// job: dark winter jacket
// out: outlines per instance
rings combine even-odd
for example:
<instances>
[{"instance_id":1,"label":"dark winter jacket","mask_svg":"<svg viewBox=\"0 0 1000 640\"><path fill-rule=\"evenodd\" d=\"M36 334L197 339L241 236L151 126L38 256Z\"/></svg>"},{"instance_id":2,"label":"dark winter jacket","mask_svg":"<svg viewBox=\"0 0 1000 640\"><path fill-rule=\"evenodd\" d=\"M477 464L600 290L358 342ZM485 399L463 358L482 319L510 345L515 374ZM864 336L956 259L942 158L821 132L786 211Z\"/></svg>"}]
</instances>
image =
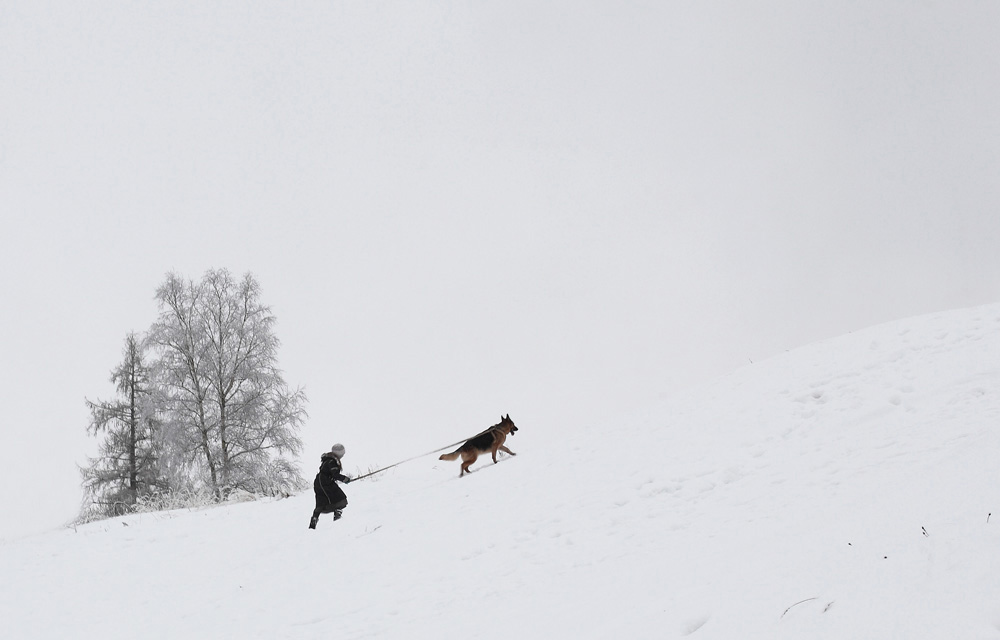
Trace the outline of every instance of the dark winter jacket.
<instances>
[{"instance_id":1,"label":"dark winter jacket","mask_svg":"<svg viewBox=\"0 0 1000 640\"><path fill-rule=\"evenodd\" d=\"M342 466L340 460L330 452L322 454L320 468L314 481L314 488L316 499L316 509L324 513L343 508L347 506L347 498L337 482L349 482L350 479L342 474Z\"/></svg>"}]
</instances>

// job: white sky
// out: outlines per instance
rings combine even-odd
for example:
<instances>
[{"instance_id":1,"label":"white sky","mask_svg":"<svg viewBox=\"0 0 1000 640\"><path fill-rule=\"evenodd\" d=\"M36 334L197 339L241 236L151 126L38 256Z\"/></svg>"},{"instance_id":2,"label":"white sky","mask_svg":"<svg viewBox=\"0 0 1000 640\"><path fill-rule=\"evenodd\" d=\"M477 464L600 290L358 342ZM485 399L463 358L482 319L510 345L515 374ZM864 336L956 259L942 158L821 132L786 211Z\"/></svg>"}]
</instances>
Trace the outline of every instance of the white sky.
<instances>
[{"instance_id":1,"label":"white sky","mask_svg":"<svg viewBox=\"0 0 1000 640\"><path fill-rule=\"evenodd\" d=\"M343 440L352 465L384 464L452 442L510 414L523 429L569 429L582 422L605 423L613 437L613 415L673 390L800 344L898 317L998 300L1000 233L1000 4L985 2L633 2L530 2L130 3L0 2L0 383L4 400L0 535L60 524L75 515L80 499L76 466L95 449L83 400L112 397L109 377L128 331L144 331L155 318L154 291L170 269L197 279L210 266L256 274L277 317L286 379L305 386L310 399L304 474L311 476L317 451Z\"/></svg>"}]
</instances>

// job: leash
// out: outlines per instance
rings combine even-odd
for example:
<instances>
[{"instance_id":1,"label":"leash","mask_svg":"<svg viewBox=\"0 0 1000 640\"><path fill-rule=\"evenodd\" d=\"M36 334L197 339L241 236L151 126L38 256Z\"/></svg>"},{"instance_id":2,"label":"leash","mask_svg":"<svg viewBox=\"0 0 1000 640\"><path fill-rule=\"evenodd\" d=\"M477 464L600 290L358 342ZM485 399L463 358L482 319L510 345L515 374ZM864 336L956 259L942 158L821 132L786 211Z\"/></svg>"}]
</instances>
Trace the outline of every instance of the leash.
<instances>
[{"instance_id":1,"label":"leash","mask_svg":"<svg viewBox=\"0 0 1000 640\"><path fill-rule=\"evenodd\" d=\"M463 443L469 439L467 438L423 454L406 459L385 467L381 468L351 479L351 482L361 480L403 464L444 450Z\"/></svg>"}]
</instances>

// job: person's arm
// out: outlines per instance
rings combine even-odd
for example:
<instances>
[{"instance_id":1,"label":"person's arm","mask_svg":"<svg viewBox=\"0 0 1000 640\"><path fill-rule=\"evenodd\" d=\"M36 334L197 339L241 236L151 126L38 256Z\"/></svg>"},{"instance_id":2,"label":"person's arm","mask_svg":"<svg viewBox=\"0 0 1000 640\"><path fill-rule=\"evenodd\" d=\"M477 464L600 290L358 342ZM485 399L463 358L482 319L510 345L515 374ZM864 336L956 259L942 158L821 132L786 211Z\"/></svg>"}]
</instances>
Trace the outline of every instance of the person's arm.
<instances>
[{"instance_id":1,"label":"person's arm","mask_svg":"<svg viewBox=\"0 0 1000 640\"><path fill-rule=\"evenodd\" d=\"M329 461L326 467L326 475L332 480L333 480L345 483L349 483L351 479L342 473L342 467L339 462Z\"/></svg>"}]
</instances>

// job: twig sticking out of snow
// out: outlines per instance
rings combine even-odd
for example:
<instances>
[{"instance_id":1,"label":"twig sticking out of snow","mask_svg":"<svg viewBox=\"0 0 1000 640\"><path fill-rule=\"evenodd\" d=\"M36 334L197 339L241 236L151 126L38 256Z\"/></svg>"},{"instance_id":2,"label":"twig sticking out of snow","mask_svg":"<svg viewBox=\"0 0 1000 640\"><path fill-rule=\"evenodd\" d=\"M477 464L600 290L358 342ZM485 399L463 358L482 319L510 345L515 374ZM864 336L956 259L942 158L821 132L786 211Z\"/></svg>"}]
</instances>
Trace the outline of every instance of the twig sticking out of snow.
<instances>
[{"instance_id":1,"label":"twig sticking out of snow","mask_svg":"<svg viewBox=\"0 0 1000 640\"><path fill-rule=\"evenodd\" d=\"M811 597L797 602L790 606L782 613L781 618L782 618L794 607L807 602L818 599L818 597Z\"/></svg>"}]
</instances>

